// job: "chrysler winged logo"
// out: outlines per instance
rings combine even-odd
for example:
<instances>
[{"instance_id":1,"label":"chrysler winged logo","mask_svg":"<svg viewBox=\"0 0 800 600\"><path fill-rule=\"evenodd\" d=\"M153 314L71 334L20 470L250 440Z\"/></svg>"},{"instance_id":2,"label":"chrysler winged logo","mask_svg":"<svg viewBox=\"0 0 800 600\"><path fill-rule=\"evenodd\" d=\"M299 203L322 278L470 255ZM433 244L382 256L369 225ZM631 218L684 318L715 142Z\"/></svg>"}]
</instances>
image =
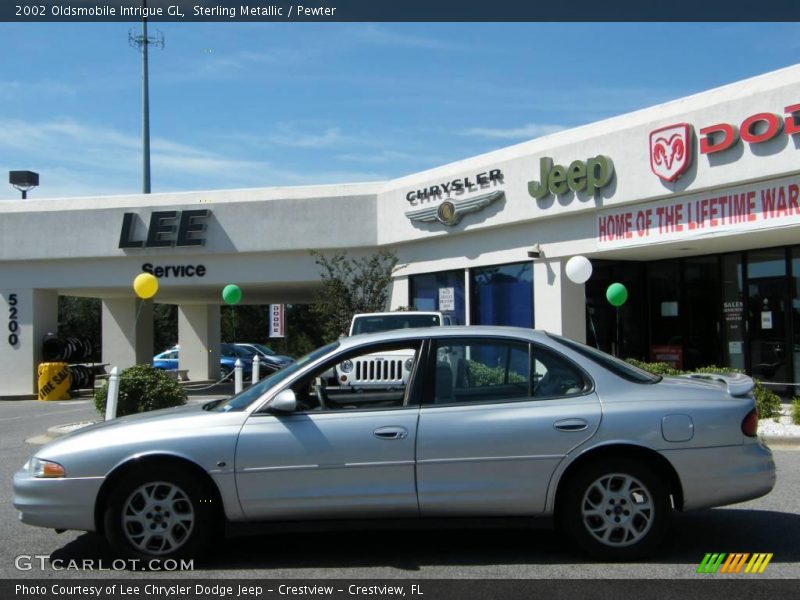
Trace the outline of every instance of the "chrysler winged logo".
<instances>
[{"instance_id":1,"label":"chrysler winged logo","mask_svg":"<svg viewBox=\"0 0 800 600\"><path fill-rule=\"evenodd\" d=\"M661 128L650 133L650 163L652 172L666 182L672 182L679 178L691 164L692 129L690 124L683 123Z\"/></svg>"},{"instance_id":2,"label":"chrysler winged logo","mask_svg":"<svg viewBox=\"0 0 800 600\"><path fill-rule=\"evenodd\" d=\"M505 191L499 190L490 193L470 198L458 200L446 200L437 206L429 207L406 212L405 214L411 221L430 222L438 221L443 224L450 226L457 224L461 219L463 215L480 210L502 197Z\"/></svg>"}]
</instances>

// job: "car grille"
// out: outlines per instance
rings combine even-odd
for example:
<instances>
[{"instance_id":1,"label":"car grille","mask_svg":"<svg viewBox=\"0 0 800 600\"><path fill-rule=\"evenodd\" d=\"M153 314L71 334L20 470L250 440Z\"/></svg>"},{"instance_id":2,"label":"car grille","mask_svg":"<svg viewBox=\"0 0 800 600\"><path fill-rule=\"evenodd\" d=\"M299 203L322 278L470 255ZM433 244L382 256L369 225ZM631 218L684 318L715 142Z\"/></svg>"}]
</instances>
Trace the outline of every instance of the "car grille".
<instances>
[{"instance_id":1,"label":"car grille","mask_svg":"<svg viewBox=\"0 0 800 600\"><path fill-rule=\"evenodd\" d=\"M354 381L357 383L402 383L403 379L403 359L386 359L366 358L355 361L355 377Z\"/></svg>"}]
</instances>

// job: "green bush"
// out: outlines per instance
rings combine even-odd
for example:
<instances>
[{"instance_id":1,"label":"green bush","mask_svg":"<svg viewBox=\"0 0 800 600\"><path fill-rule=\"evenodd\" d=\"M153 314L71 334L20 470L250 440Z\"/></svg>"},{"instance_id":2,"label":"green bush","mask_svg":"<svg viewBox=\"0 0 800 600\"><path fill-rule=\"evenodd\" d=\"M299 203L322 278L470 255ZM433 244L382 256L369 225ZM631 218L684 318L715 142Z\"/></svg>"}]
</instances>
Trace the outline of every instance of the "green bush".
<instances>
[{"instance_id":1,"label":"green bush","mask_svg":"<svg viewBox=\"0 0 800 600\"><path fill-rule=\"evenodd\" d=\"M756 403L760 418L764 419L771 418L778 418L781 413L781 401L779 396L767 388L757 379L753 378L755 385L753 392L755 397ZM657 375L677 375L689 373L689 371L683 371L675 369L666 363L648 363L632 359L627 359L627 362L642 369ZM715 366L714 365L699 368L690 372L699 373L731 373L740 372L735 369Z\"/></svg>"},{"instance_id":2,"label":"green bush","mask_svg":"<svg viewBox=\"0 0 800 600\"><path fill-rule=\"evenodd\" d=\"M179 406L186 404L187 395L176 379L170 376L164 371L142 363L122 371L119 382L119 392L117 408L117 416L122 416L164 408ZM100 414L105 414L106 402L108 391L108 381L102 387L95 392L94 403L97 410Z\"/></svg>"},{"instance_id":3,"label":"green bush","mask_svg":"<svg viewBox=\"0 0 800 600\"><path fill-rule=\"evenodd\" d=\"M800 425L800 398L796 397L792 399L791 406L791 411L790 411L792 423L796 425Z\"/></svg>"},{"instance_id":4,"label":"green bush","mask_svg":"<svg viewBox=\"0 0 800 600\"><path fill-rule=\"evenodd\" d=\"M506 381L506 371L502 366L490 367L478 361L468 360L471 383L472 387L480 387L492 385L500 385L508 383L525 383L525 378L512 371L508 373L508 377L509 381Z\"/></svg>"}]
</instances>

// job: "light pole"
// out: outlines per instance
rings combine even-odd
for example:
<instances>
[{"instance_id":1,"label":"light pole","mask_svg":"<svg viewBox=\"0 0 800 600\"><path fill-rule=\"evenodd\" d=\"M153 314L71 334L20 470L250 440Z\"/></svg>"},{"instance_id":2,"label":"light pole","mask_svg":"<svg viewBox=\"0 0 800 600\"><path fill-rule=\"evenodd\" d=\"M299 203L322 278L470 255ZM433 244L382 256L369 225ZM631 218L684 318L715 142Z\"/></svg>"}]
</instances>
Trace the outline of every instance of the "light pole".
<instances>
[{"instance_id":1,"label":"light pole","mask_svg":"<svg viewBox=\"0 0 800 600\"><path fill-rule=\"evenodd\" d=\"M149 79L148 56L148 45L154 45L164 48L163 34L154 38L148 37L146 10L146 0L142 0L143 17L142 22L142 33L138 37L129 32L129 43L140 50L142 57L142 150L142 190L143 194L149 194L151 190L150 161L149 102Z\"/></svg>"},{"instance_id":2,"label":"light pole","mask_svg":"<svg viewBox=\"0 0 800 600\"><path fill-rule=\"evenodd\" d=\"M39 185L39 174L31 171L9 171L9 183L14 187L21 192L23 200L27 198L27 192L31 189Z\"/></svg>"}]
</instances>

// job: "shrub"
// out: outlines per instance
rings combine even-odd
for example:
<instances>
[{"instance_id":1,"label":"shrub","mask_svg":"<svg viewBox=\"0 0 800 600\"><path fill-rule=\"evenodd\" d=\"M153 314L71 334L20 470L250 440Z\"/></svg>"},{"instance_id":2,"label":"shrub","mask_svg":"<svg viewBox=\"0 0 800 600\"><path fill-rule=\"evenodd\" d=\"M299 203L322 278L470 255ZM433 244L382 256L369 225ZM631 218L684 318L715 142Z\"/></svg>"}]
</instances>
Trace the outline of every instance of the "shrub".
<instances>
[{"instance_id":1,"label":"shrub","mask_svg":"<svg viewBox=\"0 0 800 600\"><path fill-rule=\"evenodd\" d=\"M471 382L471 386L477 387L481 387L493 385L500 385L508 383L525 383L525 378L512 371L508 372L502 366L490 367L478 361L468 360ZM508 376L508 381L505 380Z\"/></svg>"},{"instance_id":2,"label":"shrub","mask_svg":"<svg viewBox=\"0 0 800 600\"><path fill-rule=\"evenodd\" d=\"M781 412L781 401L779 396L767 388L757 379L753 378L755 385L753 392L760 418L764 419L769 418L776 418L780 416ZM683 371L675 369L666 363L648 363L632 359L627 359L627 362L654 374L661 375L677 375L689 373L689 371ZM699 368L690 372L701 373L731 373L740 372L735 369L715 366L714 365Z\"/></svg>"},{"instance_id":3,"label":"shrub","mask_svg":"<svg viewBox=\"0 0 800 600\"><path fill-rule=\"evenodd\" d=\"M634 359L628 359L625 361L641 369L657 375L678 375L683 373L683 371L677 370L667 363L661 362L648 363Z\"/></svg>"},{"instance_id":4,"label":"shrub","mask_svg":"<svg viewBox=\"0 0 800 600\"><path fill-rule=\"evenodd\" d=\"M117 408L117 417L159 409L184 405L187 397L185 392L176 379L172 377L162 370L156 369L149 365L141 364L122 371L119 382L119 392ZM102 387L95 392L94 401L95 406L100 414L105 414L106 402L108 391L108 381Z\"/></svg>"},{"instance_id":5,"label":"shrub","mask_svg":"<svg viewBox=\"0 0 800 600\"><path fill-rule=\"evenodd\" d=\"M796 425L800 425L800 398L796 397L792 399L791 406L791 411L790 411L792 423Z\"/></svg>"}]
</instances>

